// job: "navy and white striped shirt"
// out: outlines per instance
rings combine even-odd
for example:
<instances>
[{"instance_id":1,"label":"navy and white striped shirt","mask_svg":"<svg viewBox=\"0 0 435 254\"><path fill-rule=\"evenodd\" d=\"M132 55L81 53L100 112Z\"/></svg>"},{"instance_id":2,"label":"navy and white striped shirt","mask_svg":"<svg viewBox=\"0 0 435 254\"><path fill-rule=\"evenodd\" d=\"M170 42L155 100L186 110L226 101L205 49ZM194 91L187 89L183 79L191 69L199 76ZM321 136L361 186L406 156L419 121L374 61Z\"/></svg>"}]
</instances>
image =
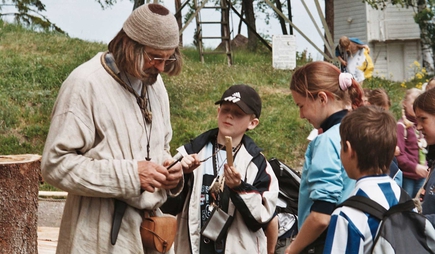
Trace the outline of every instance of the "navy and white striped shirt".
<instances>
[{"instance_id":1,"label":"navy and white striped shirt","mask_svg":"<svg viewBox=\"0 0 435 254\"><path fill-rule=\"evenodd\" d=\"M324 253L338 253L355 254L370 253L373 243L374 238L378 229L380 221L372 216L354 208L344 206L338 208L333 212L329 226L325 246ZM352 191L351 196L355 195L368 197L381 205L387 210L392 206L399 202L401 190L397 183L387 175L379 175L375 176L367 176L360 179L356 182L355 189Z\"/></svg>"}]
</instances>

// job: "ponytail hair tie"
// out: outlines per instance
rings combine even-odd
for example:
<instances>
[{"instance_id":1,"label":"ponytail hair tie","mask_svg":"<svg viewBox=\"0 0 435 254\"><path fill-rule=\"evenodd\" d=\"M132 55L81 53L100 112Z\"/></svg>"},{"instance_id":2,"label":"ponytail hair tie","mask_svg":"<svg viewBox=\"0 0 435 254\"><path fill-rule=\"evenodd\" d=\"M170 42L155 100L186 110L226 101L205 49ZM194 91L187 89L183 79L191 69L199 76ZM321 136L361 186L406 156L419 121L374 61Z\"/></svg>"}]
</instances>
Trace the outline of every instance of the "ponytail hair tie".
<instances>
[{"instance_id":1,"label":"ponytail hair tie","mask_svg":"<svg viewBox=\"0 0 435 254\"><path fill-rule=\"evenodd\" d=\"M339 84L340 88L342 91L346 91L352 84L353 75L349 73L340 73L339 78Z\"/></svg>"}]
</instances>

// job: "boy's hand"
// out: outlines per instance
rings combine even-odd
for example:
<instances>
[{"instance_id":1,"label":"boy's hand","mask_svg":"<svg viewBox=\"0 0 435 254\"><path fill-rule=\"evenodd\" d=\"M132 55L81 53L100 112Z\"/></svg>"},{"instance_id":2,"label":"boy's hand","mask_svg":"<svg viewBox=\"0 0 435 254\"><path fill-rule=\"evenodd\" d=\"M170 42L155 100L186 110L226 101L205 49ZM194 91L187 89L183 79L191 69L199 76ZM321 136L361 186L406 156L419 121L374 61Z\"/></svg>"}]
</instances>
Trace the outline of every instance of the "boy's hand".
<instances>
[{"instance_id":1,"label":"boy's hand","mask_svg":"<svg viewBox=\"0 0 435 254\"><path fill-rule=\"evenodd\" d=\"M200 164L201 163L199 159L197 154L191 154L183 157L182 161L181 159L181 164L183 171L185 174L190 173L192 173Z\"/></svg>"},{"instance_id":2,"label":"boy's hand","mask_svg":"<svg viewBox=\"0 0 435 254\"><path fill-rule=\"evenodd\" d=\"M225 164L224 167L225 184L230 188L234 188L240 186L241 182L241 176L237 169L233 166L228 166L228 164Z\"/></svg>"}]
</instances>

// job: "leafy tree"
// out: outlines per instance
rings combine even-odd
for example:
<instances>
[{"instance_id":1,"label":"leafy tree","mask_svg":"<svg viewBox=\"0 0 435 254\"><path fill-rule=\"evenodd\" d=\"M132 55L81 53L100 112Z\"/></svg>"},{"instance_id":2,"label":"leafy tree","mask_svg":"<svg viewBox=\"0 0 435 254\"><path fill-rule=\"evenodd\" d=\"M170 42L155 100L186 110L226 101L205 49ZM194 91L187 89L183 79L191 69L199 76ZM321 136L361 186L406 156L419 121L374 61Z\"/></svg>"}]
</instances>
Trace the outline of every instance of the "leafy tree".
<instances>
[{"instance_id":1,"label":"leafy tree","mask_svg":"<svg viewBox=\"0 0 435 254\"><path fill-rule=\"evenodd\" d=\"M17 23L22 24L29 26L34 26L35 28L50 31L55 31L65 33L63 30L53 23L45 16L43 14L46 10L42 0L1 0L0 5L0 19L5 17L12 16ZM112 6L120 0L94 0L101 5L102 9ZM134 3L132 10L145 3L145 0L129 0ZM13 7L15 10L11 12L2 12L6 8L8 9Z\"/></svg>"},{"instance_id":2,"label":"leafy tree","mask_svg":"<svg viewBox=\"0 0 435 254\"><path fill-rule=\"evenodd\" d=\"M26 25L45 30L52 30L64 33L64 31L49 21L47 17L42 14L42 12L46 11L45 6L40 0L3 0L0 4L0 19L5 17L12 16L17 23ZM3 8L10 8L15 7L15 11L9 12L3 12Z\"/></svg>"}]
</instances>

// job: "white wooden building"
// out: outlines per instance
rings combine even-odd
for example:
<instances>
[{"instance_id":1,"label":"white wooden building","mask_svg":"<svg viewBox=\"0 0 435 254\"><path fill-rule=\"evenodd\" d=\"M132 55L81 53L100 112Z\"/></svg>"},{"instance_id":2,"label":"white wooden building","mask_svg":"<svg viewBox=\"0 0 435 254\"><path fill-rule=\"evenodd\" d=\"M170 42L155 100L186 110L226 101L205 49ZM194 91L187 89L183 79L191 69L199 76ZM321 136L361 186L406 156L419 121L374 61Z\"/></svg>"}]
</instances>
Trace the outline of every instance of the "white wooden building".
<instances>
[{"instance_id":1,"label":"white wooden building","mask_svg":"<svg viewBox=\"0 0 435 254\"><path fill-rule=\"evenodd\" d=\"M402 81L411 79L414 75L414 69L410 67L416 61L422 64L422 57L420 39L420 29L413 19L414 13L413 9L409 8L401 8L390 5L383 10L376 10L367 4L360 1L350 0L336 0L334 3L334 42L336 46L340 37L344 35L350 37L357 37L369 46L371 50L370 52L374 65L374 76L382 77L396 81Z\"/></svg>"}]
</instances>

